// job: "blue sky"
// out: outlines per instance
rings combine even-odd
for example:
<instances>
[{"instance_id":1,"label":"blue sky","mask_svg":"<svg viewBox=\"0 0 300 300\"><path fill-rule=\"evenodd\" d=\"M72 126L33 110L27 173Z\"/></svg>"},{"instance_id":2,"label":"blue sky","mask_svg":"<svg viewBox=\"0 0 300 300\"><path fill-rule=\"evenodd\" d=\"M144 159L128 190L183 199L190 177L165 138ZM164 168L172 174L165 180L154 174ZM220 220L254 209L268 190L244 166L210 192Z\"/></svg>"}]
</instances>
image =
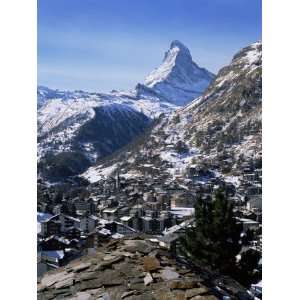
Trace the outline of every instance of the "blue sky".
<instances>
[{"instance_id":1,"label":"blue sky","mask_svg":"<svg viewBox=\"0 0 300 300\"><path fill-rule=\"evenodd\" d=\"M223 66L229 63L233 55L241 48L261 38L261 0L38 0L38 84L53 88L74 90L79 89L90 91L109 91L113 89L125 90L133 88L138 82L143 82L144 78L156 67L161 63L165 51L167 51L172 40L181 40L190 50L194 61L199 65L215 73Z\"/></svg>"}]
</instances>

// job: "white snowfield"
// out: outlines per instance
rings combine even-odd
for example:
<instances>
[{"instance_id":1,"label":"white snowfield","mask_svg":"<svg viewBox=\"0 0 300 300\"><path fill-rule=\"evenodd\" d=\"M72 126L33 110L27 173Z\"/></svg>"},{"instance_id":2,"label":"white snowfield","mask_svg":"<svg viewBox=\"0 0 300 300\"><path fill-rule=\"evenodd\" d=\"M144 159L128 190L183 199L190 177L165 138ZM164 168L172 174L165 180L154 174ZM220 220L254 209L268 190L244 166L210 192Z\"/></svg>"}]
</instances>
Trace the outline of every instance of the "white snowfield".
<instances>
[{"instance_id":1,"label":"white snowfield","mask_svg":"<svg viewBox=\"0 0 300 300\"><path fill-rule=\"evenodd\" d=\"M95 167L91 167L85 172L81 175L83 177L92 183L97 182L102 179L104 179L110 177L113 172L117 169L117 165L111 165L111 166L104 168L102 168L102 166Z\"/></svg>"}]
</instances>

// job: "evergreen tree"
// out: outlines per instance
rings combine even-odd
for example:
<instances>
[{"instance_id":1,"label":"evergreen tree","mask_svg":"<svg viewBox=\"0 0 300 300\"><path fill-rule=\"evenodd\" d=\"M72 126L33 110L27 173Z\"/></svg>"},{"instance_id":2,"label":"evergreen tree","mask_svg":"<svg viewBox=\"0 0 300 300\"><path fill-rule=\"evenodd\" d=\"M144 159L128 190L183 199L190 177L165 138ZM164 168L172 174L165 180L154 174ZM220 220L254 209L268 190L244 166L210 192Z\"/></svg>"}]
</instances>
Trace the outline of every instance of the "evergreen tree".
<instances>
[{"instance_id":1,"label":"evergreen tree","mask_svg":"<svg viewBox=\"0 0 300 300\"><path fill-rule=\"evenodd\" d=\"M236 221L233 215L233 206L227 199L226 195L221 191L217 191L213 198L211 200L206 198L200 197L195 206L195 226L187 231L186 236L183 241L183 245L185 249L195 260L211 267L215 270L219 270L221 273L228 274L232 274L236 268L236 256L239 252L241 248L240 239L240 235L242 231L242 227Z\"/></svg>"},{"instance_id":2,"label":"evergreen tree","mask_svg":"<svg viewBox=\"0 0 300 300\"><path fill-rule=\"evenodd\" d=\"M235 277L243 284L246 286L250 286L252 282L257 282L262 279L261 278L261 270L260 272L259 267L260 253L253 249L248 249L248 250L242 253L241 255L241 259L239 263L238 270Z\"/></svg>"}]
</instances>

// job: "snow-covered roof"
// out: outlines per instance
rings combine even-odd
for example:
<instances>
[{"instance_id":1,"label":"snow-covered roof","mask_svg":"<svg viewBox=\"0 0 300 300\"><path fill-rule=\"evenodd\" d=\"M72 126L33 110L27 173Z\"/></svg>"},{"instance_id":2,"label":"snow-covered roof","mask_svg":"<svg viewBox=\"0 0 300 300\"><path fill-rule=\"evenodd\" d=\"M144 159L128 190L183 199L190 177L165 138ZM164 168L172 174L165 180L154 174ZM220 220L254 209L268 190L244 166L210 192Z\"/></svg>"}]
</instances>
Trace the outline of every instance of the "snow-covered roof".
<instances>
[{"instance_id":1,"label":"snow-covered roof","mask_svg":"<svg viewBox=\"0 0 300 300\"><path fill-rule=\"evenodd\" d=\"M46 256L57 259L63 259L64 257L64 251L62 250L53 250L51 251L42 251L41 254L42 258L44 256Z\"/></svg>"},{"instance_id":2,"label":"snow-covered roof","mask_svg":"<svg viewBox=\"0 0 300 300\"><path fill-rule=\"evenodd\" d=\"M104 235L108 235L106 236L111 235L111 231L105 228L101 228L103 229L98 230L99 233Z\"/></svg>"},{"instance_id":3,"label":"snow-covered roof","mask_svg":"<svg viewBox=\"0 0 300 300\"><path fill-rule=\"evenodd\" d=\"M103 213L115 213L119 208L120 207L115 207L113 208L107 208L103 210Z\"/></svg>"},{"instance_id":4,"label":"snow-covered roof","mask_svg":"<svg viewBox=\"0 0 300 300\"><path fill-rule=\"evenodd\" d=\"M172 208L170 212L171 212L171 214L179 216L192 216L194 214L195 210L194 208L184 207L180 207L178 208Z\"/></svg>"},{"instance_id":5,"label":"snow-covered roof","mask_svg":"<svg viewBox=\"0 0 300 300\"><path fill-rule=\"evenodd\" d=\"M132 220L132 216L124 216L120 218L121 221L125 221L125 222L130 220L131 218Z\"/></svg>"}]
</instances>

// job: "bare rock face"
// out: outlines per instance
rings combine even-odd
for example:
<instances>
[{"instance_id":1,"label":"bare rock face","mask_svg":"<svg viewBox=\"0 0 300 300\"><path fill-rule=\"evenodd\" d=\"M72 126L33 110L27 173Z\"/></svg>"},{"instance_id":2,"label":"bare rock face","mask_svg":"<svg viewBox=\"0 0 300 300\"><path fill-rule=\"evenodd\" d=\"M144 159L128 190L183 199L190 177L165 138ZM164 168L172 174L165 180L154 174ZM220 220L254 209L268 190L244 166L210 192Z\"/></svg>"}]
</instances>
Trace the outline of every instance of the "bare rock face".
<instances>
[{"instance_id":1,"label":"bare rock face","mask_svg":"<svg viewBox=\"0 0 300 300\"><path fill-rule=\"evenodd\" d=\"M43 277L38 285L37 293L38 295L37 300L63 299L82 300L117 300L121 299L130 300L171 300L175 299L182 300L189 299L198 300L214 300L218 299L215 294L213 284L208 286L203 284L203 278L193 272L185 266L178 265L174 259L171 259L167 252L160 249L160 247L149 240L136 237L137 238L123 239L106 245L98 249L95 254L83 257L77 260L72 261L69 265L47 273ZM231 299L243 299L235 296L246 292L236 284L232 289L225 287L232 292ZM223 286L225 282L221 282Z\"/></svg>"}]
</instances>

